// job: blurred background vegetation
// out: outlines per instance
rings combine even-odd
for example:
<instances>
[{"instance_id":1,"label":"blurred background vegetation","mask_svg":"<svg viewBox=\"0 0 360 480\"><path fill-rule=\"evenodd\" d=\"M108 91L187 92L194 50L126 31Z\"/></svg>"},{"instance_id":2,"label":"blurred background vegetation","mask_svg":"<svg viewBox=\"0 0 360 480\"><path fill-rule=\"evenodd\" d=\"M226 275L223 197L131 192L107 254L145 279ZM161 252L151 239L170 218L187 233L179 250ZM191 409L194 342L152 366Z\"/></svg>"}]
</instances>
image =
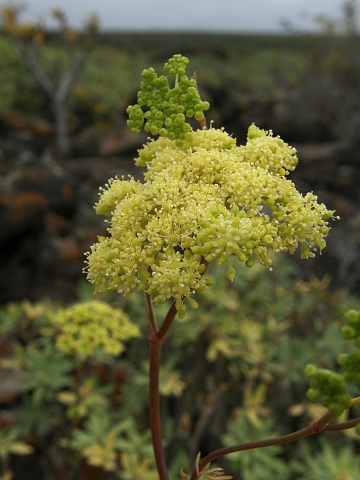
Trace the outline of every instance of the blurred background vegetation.
<instances>
[{"instance_id":1,"label":"blurred background vegetation","mask_svg":"<svg viewBox=\"0 0 360 480\"><path fill-rule=\"evenodd\" d=\"M98 37L80 77L73 85L69 101L69 117L70 131L73 136L87 128L95 127L101 130L112 130L124 115L125 108L136 96L141 70L151 64L160 71L164 63L173 53L180 51L191 59L191 64L196 71L203 98L209 99L212 109L208 117L214 120L216 126L224 126L240 138L244 138L249 121L256 121L262 128L272 129L292 142L321 142L352 137L354 121L358 121L359 99L358 89L360 70L358 59L360 44L358 36L354 38L344 35L274 35L146 34L101 33ZM10 39L3 35L0 38L1 59L0 112L3 118L9 110L15 108L50 120L52 106L22 60L13 49ZM50 35L44 53L49 64L57 57L57 35Z\"/></svg>"},{"instance_id":2,"label":"blurred background vegetation","mask_svg":"<svg viewBox=\"0 0 360 480\"><path fill-rule=\"evenodd\" d=\"M96 37L91 44L84 42L80 46L90 51L81 74L74 83L70 92L68 116L71 137L89 128L112 131L123 115L126 107L136 94L141 70L151 65L160 70L165 61L177 51L191 58L191 64L196 71L203 97L209 100L212 108L209 119L213 119L216 126L224 126L240 139L244 137L249 122L255 121L263 128L271 128L290 142L322 142L354 136L354 122L358 122L359 98L358 88L360 72L358 57L360 45L356 29L356 11L347 12L352 4L355 9L355 1L348 0L343 3L343 17L336 22L323 15L314 19L314 33L304 35L289 23L281 34L180 34L165 33L153 34L110 32L93 31ZM14 51L11 37L22 38L23 43L36 43L43 70L50 76L57 76L57 82L68 68L74 48L69 49L69 45L78 47L80 33L67 27L65 34L61 23L58 31L41 30L44 38L39 43L37 30L23 32L26 26L21 23L21 9L16 22L17 30L6 27L6 14L0 42L1 75L0 80L0 113L3 119L9 110L16 109L51 120L54 106L29 70L23 58Z\"/></svg>"}]
</instances>

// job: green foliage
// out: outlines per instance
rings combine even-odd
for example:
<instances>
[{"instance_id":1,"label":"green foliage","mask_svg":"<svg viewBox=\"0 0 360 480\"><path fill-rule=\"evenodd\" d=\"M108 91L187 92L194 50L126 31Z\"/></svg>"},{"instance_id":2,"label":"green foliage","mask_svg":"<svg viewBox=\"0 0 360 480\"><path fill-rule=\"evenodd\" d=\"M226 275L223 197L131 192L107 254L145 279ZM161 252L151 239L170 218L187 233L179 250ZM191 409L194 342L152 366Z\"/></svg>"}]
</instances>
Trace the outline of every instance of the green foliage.
<instances>
[{"instance_id":1,"label":"green foliage","mask_svg":"<svg viewBox=\"0 0 360 480\"><path fill-rule=\"evenodd\" d=\"M19 438L24 439L34 436L42 442L52 431L60 426L63 416L63 410L58 402L56 402L54 397L49 401L40 403L34 400L34 395L24 392L21 398L21 408L13 412L14 420L19 436Z\"/></svg>"},{"instance_id":2,"label":"green foliage","mask_svg":"<svg viewBox=\"0 0 360 480\"><path fill-rule=\"evenodd\" d=\"M135 417L140 417L144 414L144 409L148 401L148 389L149 363L145 356L139 355L139 350L145 348L141 345L137 344L127 351L127 361L131 366L131 380L122 384L121 397L121 402L123 410ZM160 384L159 386L161 397L168 398L170 402L174 399L181 399L185 389L188 384L184 379L184 372L174 358L166 358L163 363L160 372Z\"/></svg>"},{"instance_id":3,"label":"green foliage","mask_svg":"<svg viewBox=\"0 0 360 480\"><path fill-rule=\"evenodd\" d=\"M35 81L28 72L25 66L14 50L9 39L0 33L0 116L5 115L8 110L12 108L16 108L23 109L29 113L38 113L44 106L44 96L38 87Z\"/></svg>"},{"instance_id":4,"label":"green foliage","mask_svg":"<svg viewBox=\"0 0 360 480\"><path fill-rule=\"evenodd\" d=\"M279 457L283 449L280 445L267 448L246 450L241 452L237 452L229 456L229 463L233 472L239 472L244 480L264 480L266 471L268 478L275 478L284 480L288 478L289 467L284 460ZM247 416L246 410L238 410L233 417L226 434L222 437L226 447L227 446L274 437L278 435L275 431L273 422L269 418L257 425L250 421Z\"/></svg>"},{"instance_id":5,"label":"green foliage","mask_svg":"<svg viewBox=\"0 0 360 480\"><path fill-rule=\"evenodd\" d=\"M25 455L29 454L33 452L33 448L29 445L19 440L19 433L16 428L10 427L6 428L2 427L0 430L0 480L12 480L13 476L11 471L9 467L9 463L10 455Z\"/></svg>"},{"instance_id":6,"label":"green foliage","mask_svg":"<svg viewBox=\"0 0 360 480\"><path fill-rule=\"evenodd\" d=\"M54 351L53 345L47 344L43 347L28 346L26 349L18 349L19 365L23 382L22 387L24 392L31 391L35 403L40 403L48 401L54 398L55 393L62 388L72 386L73 382L72 378L69 374L74 367L74 363L66 358L64 354L59 351Z\"/></svg>"},{"instance_id":7,"label":"green foliage","mask_svg":"<svg viewBox=\"0 0 360 480\"><path fill-rule=\"evenodd\" d=\"M208 272L216 281L216 286L198 296L199 310L190 310L185 320L176 322L162 352L161 391L164 414L164 434L168 448L170 477L176 479L181 467L189 471L190 458L195 458L200 448L193 433L203 428L203 439L214 434L226 444L264 438L293 431L293 423L303 425L314 419L311 406L303 402L307 388L303 373L306 364L312 362L326 369L335 370L335 357L347 350L348 340L338 339L344 311L360 309L360 300L341 291L329 289L329 278L301 280L294 264L283 254L274 259L274 271L270 272L255 265L252 269L240 268L232 283L225 277L226 265ZM10 304L0 312L0 332L11 341L20 337L23 346L16 349L15 363L24 370L22 405L14 417L20 441L30 434L38 437L37 449L43 454L50 445L70 471L74 472L83 458L91 465L118 469L121 480L156 479L148 433L145 429L148 394L147 324L141 292L124 299L116 295L97 295L97 300L108 301L112 308L122 308L139 327L143 335L130 341L123 356L107 355L105 365L99 355L86 357L81 363L73 353L66 354L55 349L60 330L54 329L56 314L61 309L48 302ZM316 477L316 467L297 449L289 446L241 453L226 457L226 473L236 475L241 471L247 478L264 479L271 475L281 480ZM332 436L324 434L326 443L331 451L337 451L337 445ZM155 306L156 315L162 319L169 305ZM311 442L313 452L321 452L316 438L301 443ZM81 288L82 301L90 301L89 289ZM48 445L41 442L49 436L50 431L54 440ZM59 449L59 439L63 439L68 449ZM351 447L356 440L349 436L346 441Z\"/></svg>"},{"instance_id":8,"label":"green foliage","mask_svg":"<svg viewBox=\"0 0 360 480\"><path fill-rule=\"evenodd\" d=\"M63 441L63 445L68 448L78 451L87 461L91 465L103 468L104 470L111 471L120 468L122 480L139 480L143 479L150 480L157 478L152 458L152 449L150 432L139 433L134 421L129 418L119 422L114 426L113 421L110 416L105 410L102 415L96 414L91 415L84 423L83 427L73 430L70 439ZM120 465L118 459L120 451Z\"/></svg>"},{"instance_id":9,"label":"green foliage","mask_svg":"<svg viewBox=\"0 0 360 480\"><path fill-rule=\"evenodd\" d=\"M0 431L0 459L4 459L11 454L24 455L32 453L33 449L31 446L19 440L19 434L16 428L2 428Z\"/></svg>"},{"instance_id":10,"label":"green foliage","mask_svg":"<svg viewBox=\"0 0 360 480\"><path fill-rule=\"evenodd\" d=\"M298 137L287 139L292 141L313 140L317 138L324 140L352 135L352 115L356 113L360 104L358 89L360 74L358 63L352 60L358 56L358 43L355 38L351 44L344 38L325 38L294 35L268 36L229 35L206 36L167 34L166 38L161 35L100 34L79 79L73 86L69 98L69 127L72 134L76 134L89 127L93 131L113 129L114 122L119 122L119 111L123 111L137 93L138 72L150 64L159 72L166 58L160 51L166 41L167 51L192 51L192 62L196 65L200 89L202 93L213 106L211 118L215 120L215 125L229 126L236 136L245 129L241 114L245 111L253 118L261 118L262 126ZM12 50L9 41L0 36L0 115L5 114L8 109L14 107L50 118L52 112L45 96ZM59 47L54 36L53 49L48 55L54 58ZM1 46L4 41L4 55ZM196 50L201 44L201 51Z\"/></svg>"},{"instance_id":11,"label":"green foliage","mask_svg":"<svg viewBox=\"0 0 360 480\"><path fill-rule=\"evenodd\" d=\"M119 425L113 426L108 415L104 415L92 414L84 423L83 428L73 430L70 439L62 442L64 447L76 450L80 452L90 465L101 467L105 470L114 470L116 467L116 450L119 448L117 444L120 431Z\"/></svg>"},{"instance_id":12,"label":"green foliage","mask_svg":"<svg viewBox=\"0 0 360 480\"><path fill-rule=\"evenodd\" d=\"M70 419L76 422L93 415L101 416L104 411L109 411L111 406L110 404L109 397L113 391L111 385L101 386L98 385L94 378L86 378L83 383L77 386L76 391L66 390L61 391L56 394L56 399L61 403L67 407L66 415Z\"/></svg>"},{"instance_id":13,"label":"green foliage","mask_svg":"<svg viewBox=\"0 0 360 480\"><path fill-rule=\"evenodd\" d=\"M157 479L153 465L152 448L148 432L141 432L138 425L123 408L118 414L114 407L119 402L115 381L104 383L103 376L107 368L120 369L115 363L115 353L106 352L100 336L96 352L79 358L78 354L72 349L65 353L57 347L58 340L63 334L61 319L68 316L79 330L86 320L93 320L100 311L110 316L107 320L118 322L121 345L128 337L128 321L123 313L102 302L92 300L88 302L78 303L75 307L57 308L48 302L31 303L27 301L9 305L1 311L0 331L12 338L22 337L24 345L16 345L14 365L20 372L23 408L14 412L15 429L8 434L3 432L4 438L0 438L0 452L14 451L24 445L23 451L32 449L17 439L35 438L37 449L47 451L47 436L55 434L57 454L68 466L70 470L78 467L81 457L90 465L109 471L117 470L123 472L121 480ZM73 456L68 454L69 450L59 450L61 445L74 452ZM144 397L141 406L142 411L147 401ZM103 323L104 318L96 319ZM91 310L85 310L90 304ZM101 362L105 359L108 365Z\"/></svg>"},{"instance_id":14,"label":"green foliage","mask_svg":"<svg viewBox=\"0 0 360 480\"><path fill-rule=\"evenodd\" d=\"M208 427L219 436L226 431L232 432L234 417L227 417L226 428L220 411L239 412L238 405L244 405L238 416L244 424L250 425L244 434L243 442L254 438L246 433L260 430L257 439L275 435L273 419L278 418L276 428L281 434L289 433L293 428L292 421L306 423L310 419L319 418L323 412L317 410L314 417L311 409L303 401L306 391L303 371L308 361L317 361L325 368L336 368L336 355L346 348L346 340L342 341L338 338L344 313L351 305L359 306L359 299L347 295L342 291L329 290L329 276L322 279L312 278L306 282L297 277L298 273L294 265L284 256L279 256L274 262L274 272L263 271L259 266L251 269L240 268L233 282L228 281L220 267L208 273L216 279L216 289L203 292L198 299L199 309L189 311L186 320L174 323L172 333L163 352L163 362L172 359L172 368L182 372L180 378L186 386L174 413L175 418L182 418L187 413L193 420L190 429L195 429L197 425L196 417L207 402L215 402L214 396L219 398L216 409L220 412L208 418ZM257 478L267 478L267 456L273 457L279 471L276 478L293 479L295 463L282 468L285 452L283 447L277 447L272 454L264 450L247 454L249 469L249 477L255 469ZM129 316L145 326L145 318L139 308L141 297L135 294L125 303ZM139 387L131 383L124 386L124 401L130 409L131 399L140 398ZM191 443L191 435L180 423L174 424L170 422L169 436L181 431L185 442ZM168 306L155 307L157 315L162 318ZM296 447L287 447L286 454L297 458ZM142 392L146 398L146 378L143 372ZM138 364L138 356L128 358L134 365ZM138 369L132 382L137 382L140 377ZM176 439L177 445L181 453L182 440ZM255 462L256 454L266 457ZM227 436L226 445L234 440ZM140 405L135 408L138 413L142 410ZM288 420L283 414L289 410ZM235 457L241 459L245 451ZM289 409L294 405L294 415ZM210 427L222 423L222 427ZM232 454L226 461L232 462ZM301 413L295 413L301 407Z\"/></svg>"},{"instance_id":15,"label":"green foliage","mask_svg":"<svg viewBox=\"0 0 360 480\"><path fill-rule=\"evenodd\" d=\"M84 67L81 77L73 86L69 101L69 112L71 124L75 132L88 128L102 131L112 129L119 120L119 111L124 111L127 106L128 98L132 93L134 84L138 84L138 72L143 69L146 62L142 55L131 56L128 52L102 45L96 45L90 53L88 61Z\"/></svg>"},{"instance_id":16,"label":"green foliage","mask_svg":"<svg viewBox=\"0 0 360 480\"><path fill-rule=\"evenodd\" d=\"M302 450L302 462L297 464L296 472L300 476L296 476L297 480L355 480L359 477L360 461L353 448L350 445L334 446L324 441L319 442L321 446L320 450L315 450L307 446L303 445Z\"/></svg>"},{"instance_id":17,"label":"green foliage","mask_svg":"<svg viewBox=\"0 0 360 480\"><path fill-rule=\"evenodd\" d=\"M292 385L303 383L303 370L308 362L318 359L322 366L330 368L335 365L334 354L340 353L345 343L339 342L338 327L342 317L342 309L348 307L350 299L341 292L331 293L328 289L328 279L318 280L314 278L308 283L296 279L296 272L293 265L281 255L274 263L274 272L263 272L259 266L255 266L250 270L240 269L233 283L227 280L221 268L209 272L210 276L215 276L216 284L215 291L204 291L198 299L200 309L188 313L188 320L176 323L171 341L174 346L170 348L172 355L177 357L179 362L184 354L195 359L199 343L203 345L205 358L213 364L225 359L230 370L234 385L246 376L277 385L282 389L292 391Z\"/></svg>"}]
</instances>

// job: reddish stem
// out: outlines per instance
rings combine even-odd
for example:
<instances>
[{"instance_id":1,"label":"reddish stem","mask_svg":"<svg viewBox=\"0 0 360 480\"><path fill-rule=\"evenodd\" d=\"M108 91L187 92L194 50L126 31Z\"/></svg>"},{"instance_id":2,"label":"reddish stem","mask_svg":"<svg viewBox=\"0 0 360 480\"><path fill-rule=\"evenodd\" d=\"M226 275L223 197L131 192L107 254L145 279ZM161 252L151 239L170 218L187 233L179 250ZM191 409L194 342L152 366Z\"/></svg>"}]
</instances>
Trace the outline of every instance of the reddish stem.
<instances>
[{"instance_id":1,"label":"reddish stem","mask_svg":"<svg viewBox=\"0 0 360 480\"><path fill-rule=\"evenodd\" d=\"M146 292L145 295L145 302L146 312L149 324L149 332L157 334L158 330L159 330L156 321L155 312L154 314L153 306L150 295L149 296Z\"/></svg>"},{"instance_id":2,"label":"reddish stem","mask_svg":"<svg viewBox=\"0 0 360 480\"><path fill-rule=\"evenodd\" d=\"M305 428L293 433L279 437L239 444L217 450L204 457L199 464L199 472L207 466L218 457L241 451L258 448L261 448L289 443L311 435L319 433L322 431L337 431L351 428L360 423L360 418L339 424L335 425L327 425L335 416L329 411L318 420ZM194 470L189 480L199 480L199 476L196 470Z\"/></svg>"},{"instance_id":3,"label":"reddish stem","mask_svg":"<svg viewBox=\"0 0 360 480\"><path fill-rule=\"evenodd\" d=\"M164 451L162 437L161 428L160 407L159 378L161 351L163 343L177 312L174 303L171 306L160 329L158 328L150 296L146 294L145 297L146 308L149 325L149 340L150 354L149 377L149 394L150 416L150 427L152 435L152 440L155 458L160 480L169 480Z\"/></svg>"},{"instance_id":4,"label":"reddish stem","mask_svg":"<svg viewBox=\"0 0 360 480\"><path fill-rule=\"evenodd\" d=\"M150 425L152 436L152 441L154 450L155 458L160 480L169 480L165 458L162 439L161 426L159 399L159 374L161 350L163 341L156 341L156 335L150 335L149 336L150 355L149 378L149 393L150 415Z\"/></svg>"},{"instance_id":5,"label":"reddish stem","mask_svg":"<svg viewBox=\"0 0 360 480\"><path fill-rule=\"evenodd\" d=\"M356 427L360 422L360 418L357 418L343 423L327 425L324 429L324 431L334 432L335 431L340 431Z\"/></svg>"},{"instance_id":6,"label":"reddish stem","mask_svg":"<svg viewBox=\"0 0 360 480\"><path fill-rule=\"evenodd\" d=\"M160 329L157 334L158 339L163 341L169 331L172 324L177 313L177 311L175 306L175 302L173 302L168 312Z\"/></svg>"}]
</instances>

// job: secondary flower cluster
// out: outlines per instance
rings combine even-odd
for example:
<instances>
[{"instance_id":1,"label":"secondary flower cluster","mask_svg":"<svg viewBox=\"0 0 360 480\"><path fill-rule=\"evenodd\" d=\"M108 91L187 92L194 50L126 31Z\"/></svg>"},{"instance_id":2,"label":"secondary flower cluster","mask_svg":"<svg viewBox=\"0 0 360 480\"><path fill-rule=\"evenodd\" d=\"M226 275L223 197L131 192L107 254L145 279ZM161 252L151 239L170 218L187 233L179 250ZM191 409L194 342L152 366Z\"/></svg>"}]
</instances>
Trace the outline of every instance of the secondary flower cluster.
<instances>
[{"instance_id":1,"label":"secondary flower cluster","mask_svg":"<svg viewBox=\"0 0 360 480\"><path fill-rule=\"evenodd\" d=\"M54 319L54 323L60 330L56 344L57 348L67 353L85 357L93 355L99 352L103 352L113 355L118 355L125 350L124 342L129 339L140 335L139 327L130 321L125 313L118 309L113 308L105 302L95 300L86 302L79 303L71 307L59 310Z\"/></svg>"},{"instance_id":2,"label":"secondary flower cluster","mask_svg":"<svg viewBox=\"0 0 360 480\"><path fill-rule=\"evenodd\" d=\"M212 279L203 276L208 261L227 265L227 277L232 280L236 274L231 261L233 257L251 268L255 260L270 268L272 263L267 250L295 252L300 242L302 258L312 257L315 250L325 248L325 237L329 230L327 220L334 215L322 204L318 204L316 196L309 192L304 198L285 177L297 164L296 151L280 139L253 126L249 127L247 146L236 146L236 141L224 131L215 129L192 131L190 138L179 145L167 138L150 141L139 153L137 164L147 167L144 184L131 179L111 179L102 193L96 208L97 213L112 217L108 237L101 237L88 254L88 278L100 292L118 291L128 295L137 289L147 292L157 304L174 298L180 318L185 314L184 298L196 309L197 304L191 295L213 284Z\"/></svg>"}]
</instances>

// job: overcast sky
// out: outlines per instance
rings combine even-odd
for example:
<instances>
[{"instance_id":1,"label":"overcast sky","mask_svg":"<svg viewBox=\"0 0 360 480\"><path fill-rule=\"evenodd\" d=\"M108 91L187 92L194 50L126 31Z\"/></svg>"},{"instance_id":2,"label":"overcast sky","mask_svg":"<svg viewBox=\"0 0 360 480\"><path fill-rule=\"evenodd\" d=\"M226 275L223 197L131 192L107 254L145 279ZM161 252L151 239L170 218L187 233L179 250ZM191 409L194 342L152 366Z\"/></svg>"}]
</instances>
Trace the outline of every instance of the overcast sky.
<instances>
[{"instance_id":1,"label":"overcast sky","mask_svg":"<svg viewBox=\"0 0 360 480\"><path fill-rule=\"evenodd\" d=\"M276 31L281 30L280 22L283 18L289 20L300 28L308 29L314 26L313 18L317 14L322 13L332 18L340 18L342 0L175 0L29 0L25 0L26 10L21 19L34 21L39 15L48 12L55 7L59 7L67 14L70 24L75 27L79 27L90 12L98 13L102 29L129 31L169 30L186 31L194 31L198 30L230 32L265 31Z\"/></svg>"}]
</instances>

